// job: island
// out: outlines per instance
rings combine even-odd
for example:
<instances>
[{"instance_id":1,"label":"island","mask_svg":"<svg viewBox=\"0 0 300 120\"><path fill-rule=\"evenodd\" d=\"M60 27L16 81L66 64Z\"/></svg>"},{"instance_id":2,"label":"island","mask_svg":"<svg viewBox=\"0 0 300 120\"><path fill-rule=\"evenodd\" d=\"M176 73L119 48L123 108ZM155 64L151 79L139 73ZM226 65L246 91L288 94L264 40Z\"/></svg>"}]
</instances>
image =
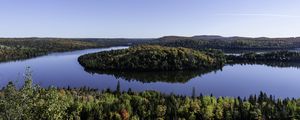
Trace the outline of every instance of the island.
<instances>
[{"instance_id":1,"label":"island","mask_svg":"<svg viewBox=\"0 0 300 120\"><path fill-rule=\"evenodd\" d=\"M213 52L213 50L199 51L186 48L178 47L179 48L172 47L168 47L156 45L140 45L138 46L134 46L127 49L107 51L89 54L83 55L78 58L79 63L87 69L98 70L121 70L144 71L164 71L187 70L202 70L214 68L218 68L224 65L226 62L225 58L221 54L217 52Z\"/></svg>"}]
</instances>

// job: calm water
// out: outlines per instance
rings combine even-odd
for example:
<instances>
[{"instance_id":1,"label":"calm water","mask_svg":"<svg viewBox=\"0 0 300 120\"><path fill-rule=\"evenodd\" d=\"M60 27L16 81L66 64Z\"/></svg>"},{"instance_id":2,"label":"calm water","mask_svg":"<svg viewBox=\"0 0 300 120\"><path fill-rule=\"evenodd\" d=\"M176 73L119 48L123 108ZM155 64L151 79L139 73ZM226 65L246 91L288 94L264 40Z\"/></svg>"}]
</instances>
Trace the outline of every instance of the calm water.
<instances>
[{"instance_id":1,"label":"calm water","mask_svg":"<svg viewBox=\"0 0 300 120\"><path fill-rule=\"evenodd\" d=\"M118 81L120 81L121 89L126 90L130 88L134 91L155 90L165 93L172 93L184 95L191 95L193 87L195 88L197 94L203 93L207 95L212 94L218 96L247 96L251 94L257 94L261 91L280 97L300 97L300 69L295 67L272 67L264 65L227 65L222 68L222 70L198 71L187 71L151 73L129 73L123 72L113 73L97 72L91 71L87 72L77 61L78 57L83 54L114 49L124 49L128 47L111 47L113 48L99 49L93 49L61 53L56 53L36 58L21 61L2 63L0 65L0 87L4 87L9 81L13 81L20 87L23 83L23 75L26 67L30 66L32 71L34 83L38 84L43 87L53 86L60 87L81 87L86 86L92 88L97 88L101 90L109 88L111 89L115 89Z\"/></svg>"}]
</instances>

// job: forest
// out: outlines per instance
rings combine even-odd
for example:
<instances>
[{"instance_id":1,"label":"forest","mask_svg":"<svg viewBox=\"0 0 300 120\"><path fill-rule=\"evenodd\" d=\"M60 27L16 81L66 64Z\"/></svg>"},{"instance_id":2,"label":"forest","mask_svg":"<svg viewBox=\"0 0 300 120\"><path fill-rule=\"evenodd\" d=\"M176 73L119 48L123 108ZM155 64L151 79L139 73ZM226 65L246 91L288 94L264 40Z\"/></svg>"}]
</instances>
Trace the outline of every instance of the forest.
<instances>
[{"instance_id":1,"label":"forest","mask_svg":"<svg viewBox=\"0 0 300 120\"><path fill-rule=\"evenodd\" d=\"M238 56L230 55L227 56L228 61L245 62L296 62L300 60L300 53L298 52L280 51L275 51L277 52L258 53L252 52L248 53L244 53L244 54Z\"/></svg>"},{"instance_id":2,"label":"forest","mask_svg":"<svg viewBox=\"0 0 300 120\"><path fill-rule=\"evenodd\" d=\"M0 62L2 61L17 60L30 58L35 57L53 52L59 52L75 50L82 49L93 48L97 47L96 45L88 42L85 42L73 40L58 39L50 40L29 39L0 39Z\"/></svg>"},{"instance_id":3,"label":"forest","mask_svg":"<svg viewBox=\"0 0 300 120\"><path fill-rule=\"evenodd\" d=\"M225 62L225 58L223 54L219 52L216 52L212 50L207 50L202 52L186 48L180 48L166 47L154 45L141 45L137 46L133 46L128 49L108 51L101 52L84 55L78 58L79 63L87 69L102 70L123 70L148 71L159 70L163 71L182 70L193 70L200 69L204 70L206 69L222 67Z\"/></svg>"},{"instance_id":4,"label":"forest","mask_svg":"<svg viewBox=\"0 0 300 120\"><path fill-rule=\"evenodd\" d=\"M25 78L25 85L17 88L16 83L9 82L7 86L0 90L0 120L21 119L31 120L40 119L49 119L54 120L65 119L76 120L80 119L85 120L103 119L124 120L145 120L152 119L165 120L163 119L171 120L175 119L182 120L210 120L214 119L219 120L271 120L278 119L287 120L300 119L300 99L290 98L280 98L261 92L258 95L254 94L247 97L232 97L208 95L196 94L195 88L191 88L191 96L184 96L172 94L166 94L155 91L151 91L135 92L130 89L122 91L122 86L119 81L115 89L109 89L101 91L85 87L79 88L59 88L51 86L47 88L41 87L32 83L31 73L26 71ZM162 46L154 45L139 45L142 44L152 44L156 41L149 42L149 40L126 40L122 42L117 39L113 39L111 43L104 42L110 39L96 39L76 40L70 39L58 40L32 38L32 40L12 39L0 39L1 49L1 61L22 59L47 54L53 52L58 52L90 48L127 45L132 46L128 49L103 52L80 56L78 60L85 68L102 70L98 67L103 67L109 71L100 71L100 73L110 74L128 80L137 80L144 83L165 80L165 82L178 83L184 83L188 80L196 76L222 68L223 64L240 63L259 63L271 65L276 62L280 62L282 66L294 65L289 63L299 61L300 53L295 52L283 51L260 53L251 52L243 54L239 56L225 55L222 49L216 50L216 47L208 47L201 49L185 46L180 46L166 45ZM180 70L175 72L145 73L132 72L134 70L145 70ZM179 71L189 69L199 69L201 66L200 71ZM119 72L113 71L116 68L122 68ZM121 72L130 69L131 73ZM209 37L210 39L206 38L207 42L213 38ZM87 69L85 71L92 72Z\"/></svg>"},{"instance_id":5,"label":"forest","mask_svg":"<svg viewBox=\"0 0 300 120\"><path fill-rule=\"evenodd\" d=\"M62 52L67 51L84 49L91 48L96 48L118 46L131 46L145 44L159 45L173 47L179 47L190 48L196 50L218 49L224 52L247 52L273 50L288 50L293 49L300 48L300 38L258 38L236 37L207 36L179 37L181 36L167 36L159 38L136 39L116 38L56 38L35 38L37 37L29 38L0 38L0 62L13 60L17 60L30 58L47 54L54 52Z\"/></svg>"},{"instance_id":6,"label":"forest","mask_svg":"<svg viewBox=\"0 0 300 120\"><path fill-rule=\"evenodd\" d=\"M251 95L247 98L235 97L223 97L196 95L195 89L191 90L191 96L182 96L170 94L164 94L154 91L134 92L130 89L127 91L121 91L121 84L118 82L114 91L108 89L104 91L99 91L95 89L85 88L58 88L52 87L46 88L42 88L37 85L32 84L31 72L27 72L25 78L25 83L23 87L17 89L13 82L9 82L7 86L0 91L0 119L8 120L15 119L36 120L41 119L56 120L63 119L76 120L80 119L85 120L93 120L97 119L102 120L141 120L146 119L171 120L175 119L182 120L210 120L214 119L219 120L272 120L276 119L287 120L300 119L300 99L289 98L281 99L271 95L262 92L258 95Z\"/></svg>"},{"instance_id":7,"label":"forest","mask_svg":"<svg viewBox=\"0 0 300 120\"><path fill-rule=\"evenodd\" d=\"M68 51L85 49L92 48L108 47L115 46L125 46L138 44L145 43L146 39L93 39L92 38L88 39L55 38L0 38L0 62L13 60L17 60L30 58L39 56L47 54L54 52L61 52Z\"/></svg>"},{"instance_id":8,"label":"forest","mask_svg":"<svg viewBox=\"0 0 300 120\"><path fill-rule=\"evenodd\" d=\"M293 38L295 37L287 38L267 38L263 37L259 38L237 37L233 37L211 36L195 36L191 37L173 36L166 36L157 39L151 44L157 44L165 46L176 47L183 47L190 48L198 50L209 49L207 48L217 49L221 50L225 52L242 52L257 51L278 50L287 50L291 49L300 48L300 39L299 37Z\"/></svg>"}]
</instances>

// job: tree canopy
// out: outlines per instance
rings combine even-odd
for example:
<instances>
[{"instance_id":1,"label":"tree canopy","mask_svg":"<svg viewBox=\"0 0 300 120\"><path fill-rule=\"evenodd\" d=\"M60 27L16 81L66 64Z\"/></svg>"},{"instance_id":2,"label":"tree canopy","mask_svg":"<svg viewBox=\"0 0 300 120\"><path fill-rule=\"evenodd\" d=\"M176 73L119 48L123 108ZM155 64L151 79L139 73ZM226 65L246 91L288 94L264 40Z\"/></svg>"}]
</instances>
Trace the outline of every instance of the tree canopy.
<instances>
[{"instance_id":1,"label":"tree canopy","mask_svg":"<svg viewBox=\"0 0 300 120\"><path fill-rule=\"evenodd\" d=\"M198 51L186 48L181 48L165 47L154 45L141 45L132 47L128 49L107 51L95 53L84 55L79 57L78 60L86 69L105 70L132 70L141 71L162 70L166 71L175 70L186 70L201 69L205 69L214 68L222 66L225 62L225 57L221 54L216 54L211 51Z\"/></svg>"},{"instance_id":2,"label":"tree canopy","mask_svg":"<svg viewBox=\"0 0 300 120\"><path fill-rule=\"evenodd\" d=\"M0 38L0 62L6 61L17 60L26 59L39 56L48 54L54 52L63 52L68 51L85 49L92 48L110 47L115 46L125 46L145 43L149 42L150 39L115 39L93 38L81 38L83 39L75 38L38 38L34 37L32 38Z\"/></svg>"},{"instance_id":3,"label":"tree canopy","mask_svg":"<svg viewBox=\"0 0 300 120\"><path fill-rule=\"evenodd\" d=\"M284 99L280 99L262 92L258 96L254 95L251 95L247 98L220 97L210 96L196 95L193 88L193 96L180 96L171 94L169 95L153 91L133 92L130 88L127 92L119 90L122 88L122 84L118 83L115 91L108 90L100 92L94 89L84 88L77 89L65 88L67 89L50 87L46 89L33 84L29 73L27 76L24 86L19 89L11 82L4 88L0 92L0 119L7 120L16 119L37 120L44 119L59 120L63 119L76 120L80 119L85 120L106 120L110 119L117 120L157 119L161 120L166 119L183 119L194 120L198 119L205 120L210 120L214 119L219 120L269 120L280 119L284 120L295 119L300 119L300 99L292 99L288 98Z\"/></svg>"},{"instance_id":4,"label":"tree canopy","mask_svg":"<svg viewBox=\"0 0 300 120\"><path fill-rule=\"evenodd\" d=\"M171 36L166 36L160 38L156 40L153 44L157 44L165 46L176 47L183 47L195 49L199 50L208 49L218 49L229 52L238 52L253 51L264 50L262 51L269 50L286 50L291 49L300 48L300 37L284 38L268 38L262 37L258 38L240 37L232 37L210 36L195 36L191 37Z\"/></svg>"}]
</instances>

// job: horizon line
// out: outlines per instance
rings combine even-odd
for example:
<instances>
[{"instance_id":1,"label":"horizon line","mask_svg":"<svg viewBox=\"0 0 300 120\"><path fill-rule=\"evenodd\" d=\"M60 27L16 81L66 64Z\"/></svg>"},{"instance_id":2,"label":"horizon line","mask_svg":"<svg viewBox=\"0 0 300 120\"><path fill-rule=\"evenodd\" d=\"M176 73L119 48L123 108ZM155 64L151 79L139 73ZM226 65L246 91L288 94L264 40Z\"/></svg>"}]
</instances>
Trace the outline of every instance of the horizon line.
<instances>
[{"instance_id":1,"label":"horizon line","mask_svg":"<svg viewBox=\"0 0 300 120\"><path fill-rule=\"evenodd\" d=\"M55 38L59 39L57 38L68 39L156 39L164 37L194 37L201 36L203 37L208 36L213 37L213 36L217 37L230 38L234 37L249 38L274 38L272 39L277 38L299 38L300 36L292 36L286 37L288 36L280 37L273 37L261 36L257 37L249 36L240 36L236 35L232 36L220 35L215 35L211 34L213 35L206 34L208 35L202 34L204 35L194 35L190 36L186 35L187 36L183 35L168 35L157 37L65 37L49 36L30 36L14 37L0 37L0 39L6 38L10 39L17 38Z\"/></svg>"}]
</instances>

